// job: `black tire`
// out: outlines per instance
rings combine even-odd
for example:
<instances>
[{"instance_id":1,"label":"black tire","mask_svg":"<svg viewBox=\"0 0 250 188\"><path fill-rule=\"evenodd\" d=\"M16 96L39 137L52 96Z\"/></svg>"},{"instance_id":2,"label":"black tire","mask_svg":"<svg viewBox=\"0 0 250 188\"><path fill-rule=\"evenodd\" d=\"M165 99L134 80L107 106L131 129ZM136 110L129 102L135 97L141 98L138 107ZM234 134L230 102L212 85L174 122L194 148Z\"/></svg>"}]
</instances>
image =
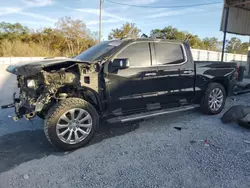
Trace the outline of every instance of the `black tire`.
<instances>
[{"instance_id":1,"label":"black tire","mask_svg":"<svg viewBox=\"0 0 250 188\"><path fill-rule=\"evenodd\" d=\"M36 114L40 119L45 120L46 117L48 113L50 108L51 108L56 104L55 101L51 101L50 103L45 105L42 111L41 111Z\"/></svg>"},{"instance_id":2,"label":"black tire","mask_svg":"<svg viewBox=\"0 0 250 188\"><path fill-rule=\"evenodd\" d=\"M221 112L225 105L226 99L226 93L225 89L221 84L217 83L210 83L208 86L207 90L206 90L204 95L201 101L201 105L200 107L202 112L206 114L213 115L219 114ZM221 90L221 91L223 95L223 101L221 107L219 109L215 110L212 109L209 104L209 97L211 93L214 89L217 89Z\"/></svg>"},{"instance_id":3,"label":"black tire","mask_svg":"<svg viewBox=\"0 0 250 188\"><path fill-rule=\"evenodd\" d=\"M36 114L40 119L44 120L46 116L43 112L40 112Z\"/></svg>"},{"instance_id":4,"label":"black tire","mask_svg":"<svg viewBox=\"0 0 250 188\"><path fill-rule=\"evenodd\" d=\"M98 114L96 110L91 104L84 100L79 98L68 98L54 105L49 111L47 117L46 115L44 130L46 136L50 143L57 148L61 149L62 150L74 150L84 146L89 143L89 142L93 137L99 124L99 118ZM59 137L58 137L56 128L57 124L58 121L63 114L70 110L75 108L82 109L83 109L88 112L92 119L92 127L90 131L84 140L75 144L71 144L63 142Z\"/></svg>"}]
</instances>

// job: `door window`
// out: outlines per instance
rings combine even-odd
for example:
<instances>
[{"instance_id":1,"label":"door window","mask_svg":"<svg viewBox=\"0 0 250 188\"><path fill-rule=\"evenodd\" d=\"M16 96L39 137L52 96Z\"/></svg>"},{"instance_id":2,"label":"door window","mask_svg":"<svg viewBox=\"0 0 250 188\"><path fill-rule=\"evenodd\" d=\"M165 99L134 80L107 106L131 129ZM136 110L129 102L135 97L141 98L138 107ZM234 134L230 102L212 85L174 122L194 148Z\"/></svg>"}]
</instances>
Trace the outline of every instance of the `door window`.
<instances>
[{"instance_id":1,"label":"door window","mask_svg":"<svg viewBox=\"0 0 250 188\"><path fill-rule=\"evenodd\" d=\"M159 65L180 64L184 62L185 62L185 58L183 48L181 44L169 43L155 43L156 53L157 64Z\"/></svg>"},{"instance_id":2,"label":"door window","mask_svg":"<svg viewBox=\"0 0 250 188\"><path fill-rule=\"evenodd\" d=\"M133 67L137 66L142 67L146 67L151 66L150 51L149 43L147 42L138 42L140 43L135 43L131 45L130 45L123 50L116 58L128 58L130 63L130 67Z\"/></svg>"}]
</instances>

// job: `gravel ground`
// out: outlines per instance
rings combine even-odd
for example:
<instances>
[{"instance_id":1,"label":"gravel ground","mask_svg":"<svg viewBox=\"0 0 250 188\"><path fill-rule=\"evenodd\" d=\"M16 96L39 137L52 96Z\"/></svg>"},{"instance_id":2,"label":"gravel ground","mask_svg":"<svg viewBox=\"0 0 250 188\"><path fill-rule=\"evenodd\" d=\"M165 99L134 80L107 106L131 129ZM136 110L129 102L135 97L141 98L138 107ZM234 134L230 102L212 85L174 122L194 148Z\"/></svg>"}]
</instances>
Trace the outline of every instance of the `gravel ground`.
<instances>
[{"instance_id":1,"label":"gravel ground","mask_svg":"<svg viewBox=\"0 0 250 188\"><path fill-rule=\"evenodd\" d=\"M250 140L250 130L231 124L225 125L220 122L221 115L211 116L202 115L198 110L152 118L148 120L126 124L116 124L102 125L94 139L88 146L73 152L59 152L50 146L45 137L42 128L43 122L37 119L32 122L22 120L15 124L6 116L12 111L0 111L0 188L7 188L28 187L34 188L39 187L43 188L56 187L64 188L73 187L84 187L88 188L97 187L123 187L182 187L199 188L204 187L223 188L228 187L250 188L250 144L243 141ZM224 111L234 104L250 104L250 93L234 97L235 101L229 98ZM183 127L178 131L173 127Z\"/></svg>"}]
</instances>

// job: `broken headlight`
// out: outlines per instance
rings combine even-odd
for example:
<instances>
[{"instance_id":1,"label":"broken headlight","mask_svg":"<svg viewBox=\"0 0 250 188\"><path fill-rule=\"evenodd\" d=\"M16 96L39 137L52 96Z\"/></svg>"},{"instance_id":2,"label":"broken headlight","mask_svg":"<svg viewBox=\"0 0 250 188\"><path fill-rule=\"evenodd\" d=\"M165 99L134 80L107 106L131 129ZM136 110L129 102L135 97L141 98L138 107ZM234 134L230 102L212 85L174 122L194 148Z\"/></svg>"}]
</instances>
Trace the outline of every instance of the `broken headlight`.
<instances>
[{"instance_id":1,"label":"broken headlight","mask_svg":"<svg viewBox=\"0 0 250 188\"><path fill-rule=\"evenodd\" d=\"M36 84L35 85L35 80L27 80L27 87L31 88L35 88Z\"/></svg>"}]
</instances>

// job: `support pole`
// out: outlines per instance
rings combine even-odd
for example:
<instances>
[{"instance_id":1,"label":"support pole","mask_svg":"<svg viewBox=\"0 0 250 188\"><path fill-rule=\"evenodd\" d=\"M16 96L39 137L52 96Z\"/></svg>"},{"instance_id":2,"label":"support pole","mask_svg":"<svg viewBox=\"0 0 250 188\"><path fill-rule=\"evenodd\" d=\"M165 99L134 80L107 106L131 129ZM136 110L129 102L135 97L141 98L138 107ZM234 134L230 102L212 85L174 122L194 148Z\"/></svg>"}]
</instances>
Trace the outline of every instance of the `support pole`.
<instances>
[{"instance_id":1,"label":"support pole","mask_svg":"<svg viewBox=\"0 0 250 188\"><path fill-rule=\"evenodd\" d=\"M250 77L250 36L249 39L249 44L247 57L248 67L248 74Z\"/></svg>"},{"instance_id":2,"label":"support pole","mask_svg":"<svg viewBox=\"0 0 250 188\"><path fill-rule=\"evenodd\" d=\"M99 20L99 42L101 42L102 36L102 6L103 0L100 0L100 7Z\"/></svg>"},{"instance_id":3,"label":"support pole","mask_svg":"<svg viewBox=\"0 0 250 188\"><path fill-rule=\"evenodd\" d=\"M223 44L222 49L221 62L225 61L224 60L225 45L226 41L226 36L227 30L228 20L229 12L229 8L228 6L225 10L224 27L223 32L224 30Z\"/></svg>"}]
</instances>

